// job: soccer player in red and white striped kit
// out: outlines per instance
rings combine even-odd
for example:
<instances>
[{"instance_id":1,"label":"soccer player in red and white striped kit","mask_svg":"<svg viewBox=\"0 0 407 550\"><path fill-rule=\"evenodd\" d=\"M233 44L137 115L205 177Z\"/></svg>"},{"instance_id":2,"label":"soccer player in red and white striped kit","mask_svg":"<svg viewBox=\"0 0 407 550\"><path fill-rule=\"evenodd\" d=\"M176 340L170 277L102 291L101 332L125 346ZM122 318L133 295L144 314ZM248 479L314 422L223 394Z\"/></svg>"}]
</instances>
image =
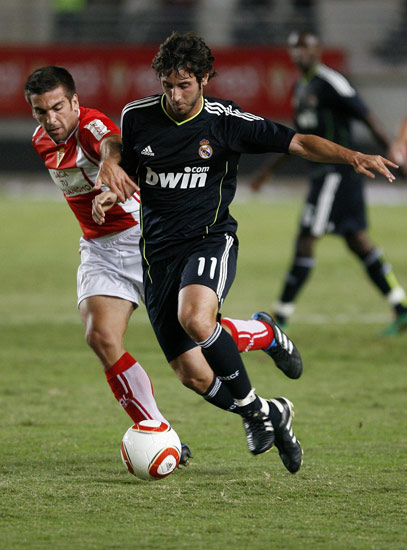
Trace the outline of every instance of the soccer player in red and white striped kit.
<instances>
[{"instance_id":1,"label":"soccer player in red and white striped kit","mask_svg":"<svg viewBox=\"0 0 407 550\"><path fill-rule=\"evenodd\" d=\"M139 222L139 194L135 191L125 204L118 204L110 211L105 226L100 226L93 221L91 213L92 200L101 190L95 190L101 164L120 155L121 145L120 131L116 124L100 111L80 106L74 81L70 73L62 67L46 66L36 70L27 79L24 90L26 98L32 109L33 116L39 124L34 133L32 140L34 148L43 160L54 182L60 189L81 226L83 234L80 240L81 261L77 276L78 304L80 314L85 327L86 341L96 354L103 365L107 381L115 397L134 423L147 419L156 419L169 423L160 411L155 400L151 380L141 365L124 347L124 337L130 317L143 297L142 271L138 243L140 235ZM103 187L109 183L109 177L119 186L130 179L116 162L105 167L103 180L99 182ZM186 465L190 457L190 450L184 444L181 464Z\"/></svg>"}]
</instances>

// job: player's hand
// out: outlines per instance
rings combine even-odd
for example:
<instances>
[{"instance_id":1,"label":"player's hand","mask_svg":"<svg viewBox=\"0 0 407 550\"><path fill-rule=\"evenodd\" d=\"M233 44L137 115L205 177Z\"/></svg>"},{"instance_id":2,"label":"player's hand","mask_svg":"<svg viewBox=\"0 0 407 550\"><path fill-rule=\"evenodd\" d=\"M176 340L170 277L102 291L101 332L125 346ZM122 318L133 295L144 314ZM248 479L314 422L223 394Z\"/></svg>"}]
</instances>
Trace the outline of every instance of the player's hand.
<instances>
[{"instance_id":1,"label":"player's hand","mask_svg":"<svg viewBox=\"0 0 407 550\"><path fill-rule=\"evenodd\" d=\"M376 172L382 175L391 183L396 179L394 175L388 168L388 166L395 169L399 168L399 166L390 160L378 155L368 155L358 152L353 157L351 164L356 172L363 174L371 178L375 178L375 172Z\"/></svg>"},{"instance_id":2,"label":"player's hand","mask_svg":"<svg viewBox=\"0 0 407 550\"><path fill-rule=\"evenodd\" d=\"M92 202L92 218L98 225L102 225L105 221L105 213L113 207L117 202L118 197L115 192L109 191L104 191L95 197Z\"/></svg>"},{"instance_id":3,"label":"player's hand","mask_svg":"<svg viewBox=\"0 0 407 550\"><path fill-rule=\"evenodd\" d=\"M139 187L127 174L120 165L112 160L105 160L101 162L97 179L95 190L100 190L102 186L106 186L117 195L118 199L122 202L131 197L134 191L139 191Z\"/></svg>"}]
</instances>

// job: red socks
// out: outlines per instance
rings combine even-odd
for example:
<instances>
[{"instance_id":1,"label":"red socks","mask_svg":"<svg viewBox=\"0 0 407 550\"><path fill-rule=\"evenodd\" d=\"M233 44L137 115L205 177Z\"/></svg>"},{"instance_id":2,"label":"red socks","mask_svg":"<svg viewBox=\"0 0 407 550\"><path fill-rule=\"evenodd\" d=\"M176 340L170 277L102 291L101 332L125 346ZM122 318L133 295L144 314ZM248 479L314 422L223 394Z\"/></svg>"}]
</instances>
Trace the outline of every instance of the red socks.
<instances>
[{"instance_id":1,"label":"red socks","mask_svg":"<svg viewBox=\"0 0 407 550\"><path fill-rule=\"evenodd\" d=\"M238 348L239 352L243 352L267 349L271 344L274 339L274 333L271 327L262 321L252 320L245 321L226 318L222 318L220 323L231 330L232 336Z\"/></svg>"},{"instance_id":2,"label":"red socks","mask_svg":"<svg viewBox=\"0 0 407 550\"><path fill-rule=\"evenodd\" d=\"M120 359L105 372L107 380L118 402L135 423L147 419L155 419L168 423L159 410L154 397L152 384L150 378L141 366L127 351Z\"/></svg>"}]
</instances>

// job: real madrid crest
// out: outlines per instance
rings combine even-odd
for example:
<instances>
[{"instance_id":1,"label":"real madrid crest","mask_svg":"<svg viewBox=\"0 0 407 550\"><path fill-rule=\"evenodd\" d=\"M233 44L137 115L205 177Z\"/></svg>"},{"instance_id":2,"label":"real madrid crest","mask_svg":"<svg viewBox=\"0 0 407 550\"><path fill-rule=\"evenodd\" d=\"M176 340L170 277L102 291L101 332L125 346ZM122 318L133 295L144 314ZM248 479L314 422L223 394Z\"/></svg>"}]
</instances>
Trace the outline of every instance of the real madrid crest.
<instances>
[{"instance_id":1,"label":"real madrid crest","mask_svg":"<svg viewBox=\"0 0 407 550\"><path fill-rule=\"evenodd\" d=\"M65 151L64 147L60 147L57 152L57 166L58 168L64 156L65 152Z\"/></svg>"},{"instance_id":2,"label":"real madrid crest","mask_svg":"<svg viewBox=\"0 0 407 550\"><path fill-rule=\"evenodd\" d=\"M204 139L200 141L200 146L198 152L200 157L204 159L207 159L211 157L213 153L213 150L208 140Z\"/></svg>"}]
</instances>

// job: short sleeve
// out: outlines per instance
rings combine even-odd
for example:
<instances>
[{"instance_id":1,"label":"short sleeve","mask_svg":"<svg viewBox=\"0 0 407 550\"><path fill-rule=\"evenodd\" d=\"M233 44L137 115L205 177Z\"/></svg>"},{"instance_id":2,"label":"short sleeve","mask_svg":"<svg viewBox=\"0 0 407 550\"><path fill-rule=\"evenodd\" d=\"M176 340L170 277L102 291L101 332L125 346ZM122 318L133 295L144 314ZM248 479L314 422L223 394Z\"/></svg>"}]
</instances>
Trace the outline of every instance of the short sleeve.
<instances>
[{"instance_id":1,"label":"short sleeve","mask_svg":"<svg viewBox=\"0 0 407 550\"><path fill-rule=\"evenodd\" d=\"M295 133L291 128L253 114L244 112L236 107L232 107L225 112L224 119L224 138L227 145L232 151L240 153L265 153L269 152L288 153L290 143Z\"/></svg>"},{"instance_id":2,"label":"short sleeve","mask_svg":"<svg viewBox=\"0 0 407 550\"><path fill-rule=\"evenodd\" d=\"M341 111L346 115L352 118L363 119L369 111L369 109L357 92L347 79L342 75L333 71L328 73L329 77L325 82L326 89L324 95L328 104L332 109Z\"/></svg>"},{"instance_id":3,"label":"short sleeve","mask_svg":"<svg viewBox=\"0 0 407 550\"><path fill-rule=\"evenodd\" d=\"M105 115L97 111L81 121L79 136L80 143L84 150L93 156L100 157L100 147L102 142L105 137L115 134L120 134L120 130L116 124Z\"/></svg>"}]
</instances>

